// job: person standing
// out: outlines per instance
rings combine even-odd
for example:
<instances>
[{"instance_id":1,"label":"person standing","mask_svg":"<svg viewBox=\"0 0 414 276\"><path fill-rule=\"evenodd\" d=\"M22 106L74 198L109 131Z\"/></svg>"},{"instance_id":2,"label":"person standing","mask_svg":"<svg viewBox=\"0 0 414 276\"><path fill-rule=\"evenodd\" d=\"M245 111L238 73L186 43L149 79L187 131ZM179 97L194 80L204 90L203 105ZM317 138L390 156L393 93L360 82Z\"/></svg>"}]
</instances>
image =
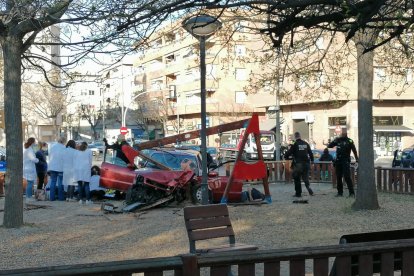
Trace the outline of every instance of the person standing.
<instances>
[{"instance_id":1,"label":"person standing","mask_svg":"<svg viewBox=\"0 0 414 276\"><path fill-rule=\"evenodd\" d=\"M48 168L45 151L47 148L47 143L45 142L39 142L38 145L38 150L35 154L36 158L40 161L36 164L36 169L38 181L37 186L37 190L42 190L44 187L45 183L45 179L47 172L47 168Z\"/></svg>"},{"instance_id":2,"label":"person standing","mask_svg":"<svg viewBox=\"0 0 414 276\"><path fill-rule=\"evenodd\" d=\"M128 159L125 155L122 150L122 146L124 145L128 145L124 135L120 134L117 139L117 140L114 144L110 145L108 143L105 137L103 140L104 144L105 142L105 147L108 149L112 149L116 151L116 157L122 160L127 164L129 164L130 163Z\"/></svg>"},{"instance_id":3,"label":"person standing","mask_svg":"<svg viewBox=\"0 0 414 276\"><path fill-rule=\"evenodd\" d=\"M88 145L86 142L82 142L78 150L75 155L74 176L75 182L76 180L78 184L79 196L79 204L83 204L83 198L87 199L86 200L86 204L91 204L90 186L89 186L91 178L92 156L93 158L92 152L88 149Z\"/></svg>"},{"instance_id":4,"label":"person standing","mask_svg":"<svg viewBox=\"0 0 414 276\"><path fill-rule=\"evenodd\" d=\"M66 146L65 148L66 138L61 136L58 140L58 142L52 145L49 150L49 157L48 172L51 178L50 187L50 200L54 202L56 195L55 197L56 186L57 184L58 192L58 200L62 201L66 199L64 198L63 177L63 171L64 157Z\"/></svg>"},{"instance_id":5,"label":"person standing","mask_svg":"<svg viewBox=\"0 0 414 276\"><path fill-rule=\"evenodd\" d=\"M342 178L344 178L348 188L349 193L349 197L355 197L354 189L351 177L350 162L351 161L350 154L352 150L357 163L358 161L358 156L356 148L354 143L352 139L348 138L347 131L344 127L342 130L341 136L337 138L333 141L328 144L328 148L336 147L336 153L335 168L337 180L337 197L343 197L343 187Z\"/></svg>"},{"instance_id":6,"label":"person standing","mask_svg":"<svg viewBox=\"0 0 414 276\"><path fill-rule=\"evenodd\" d=\"M330 154L328 148L325 148L322 155L320 156L319 161L324 162L333 162L334 160L333 156ZM325 164L320 164L321 172L321 180L326 180L326 182L329 178L328 164L324 163Z\"/></svg>"},{"instance_id":7,"label":"person standing","mask_svg":"<svg viewBox=\"0 0 414 276\"><path fill-rule=\"evenodd\" d=\"M301 179L304 181L306 189L307 189L310 195L313 195L313 191L310 187L309 178L310 162L314 162L314 157L309 144L305 141L302 140L299 132L295 132L294 136L296 140L285 154L284 158L288 159L291 155L293 158L292 163L293 171L292 175L293 175L295 187L295 193L294 197L301 197L302 195Z\"/></svg>"},{"instance_id":8,"label":"person standing","mask_svg":"<svg viewBox=\"0 0 414 276\"><path fill-rule=\"evenodd\" d=\"M73 140L69 140L66 145L65 153L63 159L63 185L67 190L67 194L66 201L73 200L74 196L74 192L77 185L77 182L75 182L74 177L75 153L76 155L77 150L76 149L76 142Z\"/></svg>"},{"instance_id":9,"label":"person standing","mask_svg":"<svg viewBox=\"0 0 414 276\"><path fill-rule=\"evenodd\" d=\"M32 137L28 138L28 139L24 145L23 158L23 178L26 179L27 183L26 188L26 202L34 201L33 200L32 196L33 192L33 184L37 177L36 168L35 164L39 162L39 159L36 158L35 153L33 149L33 145L35 142L35 138Z\"/></svg>"}]
</instances>

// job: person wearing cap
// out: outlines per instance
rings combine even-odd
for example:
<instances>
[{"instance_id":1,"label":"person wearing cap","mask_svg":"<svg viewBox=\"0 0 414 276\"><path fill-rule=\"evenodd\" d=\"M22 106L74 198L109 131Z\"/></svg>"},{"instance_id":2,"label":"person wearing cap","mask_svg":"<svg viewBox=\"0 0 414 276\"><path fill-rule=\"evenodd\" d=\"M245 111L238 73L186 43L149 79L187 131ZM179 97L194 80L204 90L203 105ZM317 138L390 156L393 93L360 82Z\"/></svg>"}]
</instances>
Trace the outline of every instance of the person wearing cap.
<instances>
[{"instance_id":1,"label":"person wearing cap","mask_svg":"<svg viewBox=\"0 0 414 276\"><path fill-rule=\"evenodd\" d=\"M293 156L292 164L293 170L292 174L294 179L295 187L295 193L294 197L301 197L302 195L301 179L304 181L306 189L307 189L310 195L313 195L313 191L310 187L309 179L309 175L310 165L309 161L314 162L314 157L312 151L309 144L305 141L301 139L301 136L299 132L295 132L294 136L296 140L285 154L286 160L289 156Z\"/></svg>"},{"instance_id":2,"label":"person wearing cap","mask_svg":"<svg viewBox=\"0 0 414 276\"><path fill-rule=\"evenodd\" d=\"M111 149L115 151L116 151L116 157L121 159L122 160L127 164L129 164L130 163L128 159L125 155L122 150L122 146L124 145L128 145L124 135L120 134L118 137L116 142L111 145L109 145L105 137L103 140L104 144L105 142L105 146L107 149Z\"/></svg>"},{"instance_id":3,"label":"person wearing cap","mask_svg":"<svg viewBox=\"0 0 414 276\"><path fill-rule=\"evenodd\" d=\"M336 174L337 180L337 197L343 197L343 187L342 178L344 178L348 188L349 193L349 197L355 197L355 193L351 177L350 166L351 159L350 156L352 150L357 163L358 161L358 156L356 148L354 143L352 139L348 138L347 133L347 129L343 128L342 131L341 136L335 139L335 140L328 144L328 148L336 147L336 159L334 163L335 167Z\"/></svg>"}]
</instances>

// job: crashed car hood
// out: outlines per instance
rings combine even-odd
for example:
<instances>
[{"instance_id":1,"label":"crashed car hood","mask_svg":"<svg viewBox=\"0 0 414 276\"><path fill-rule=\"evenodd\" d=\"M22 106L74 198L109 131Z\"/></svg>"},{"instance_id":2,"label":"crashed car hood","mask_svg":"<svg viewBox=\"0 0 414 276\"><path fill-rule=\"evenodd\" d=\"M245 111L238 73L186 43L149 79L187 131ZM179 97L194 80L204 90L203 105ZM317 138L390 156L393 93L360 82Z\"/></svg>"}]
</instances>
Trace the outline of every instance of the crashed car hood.
<instances>
[{"instance_id":1,"label":"crashed car hood","mask_svg":"<svg viewBox=\"0 0 414 276\"><path fill-rule=\"evenodd\" d=\"M160 184L169 185L176 185L177 182L184 184L188 182L192 179L194 175L194 171L174 171L154 170L148 170L144 171L139 171L137 175L142 175L145 179L149 179L156 182Z\"/></svg>"}]
</instances>

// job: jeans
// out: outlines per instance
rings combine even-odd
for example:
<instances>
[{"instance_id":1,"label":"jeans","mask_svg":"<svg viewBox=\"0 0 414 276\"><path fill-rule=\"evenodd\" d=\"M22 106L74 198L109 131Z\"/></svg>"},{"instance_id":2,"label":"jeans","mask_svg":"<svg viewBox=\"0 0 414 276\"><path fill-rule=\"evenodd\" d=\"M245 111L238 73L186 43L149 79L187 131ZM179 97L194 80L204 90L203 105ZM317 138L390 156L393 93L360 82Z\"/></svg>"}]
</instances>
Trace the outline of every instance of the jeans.
<instances>
[{"instance_id":1,"label":"jeans","mask_svg":"<svg viewBox=\"0 0 414 276\"><path fill-rule=\"evenodd\" d=\"M54 201L55 199L56 184L57 184L58 190L58 200L62 201L65 200L64 196L63 177L63 172L51 171L50 172L51 181L50 186L50 201Z\"/></svg>"},{"instance_id":2,"label":"jeans","mask_svg":"<svg viewBox=\"0 0 414 276\"><path fill-rule=\"evenodd\" d=\"M32 197L33 187L34 181L32 180L27 180L26 191L26 198L30 198Z\"/></svg>"},{"instance_id":3,"label":"jeans","mask_svg":"<svg viewBox=\"0 0 414 276\"><path fill-rule=\"evenodd\" d=\"M89 182L82 181L78 181L79 195L79 199L82 200L83 200L84 197L86 197L86 200L91 200L90 190L89 183Z\"/></svg>"},{"instance_id":4,"label":"jeans","mask_svg":"<svg viewBox=\"0 0 414 276\"><path fill-rule=\"evenodd\" d=\"M67 198L71 199L75 198L74 197L75 186L73 185L68 185L67 192Z\"/></svg>"}]
</instances>

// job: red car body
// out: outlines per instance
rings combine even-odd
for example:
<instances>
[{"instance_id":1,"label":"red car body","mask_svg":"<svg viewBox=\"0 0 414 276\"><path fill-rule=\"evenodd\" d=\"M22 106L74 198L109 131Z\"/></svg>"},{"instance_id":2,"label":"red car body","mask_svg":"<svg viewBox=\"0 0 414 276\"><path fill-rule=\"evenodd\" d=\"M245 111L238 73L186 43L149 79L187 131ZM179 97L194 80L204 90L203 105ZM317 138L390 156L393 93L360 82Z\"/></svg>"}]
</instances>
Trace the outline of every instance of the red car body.
<instances>
[{"instance_id":1,"label":"red car body","mask_svg":"<svg viewBox=\"0 0 414 276\"><path fill-rule=\"evenodd\" d=\"M131 166L129 166L120 160L120 159L110 155L105 154L105 158L101 165L100 186L107 189L113 189L118 191L125 192L136 182L137 175L144 175L147 177L155 179L166 178L174 179L179 175L183 173L183 171L171 171L152 168L143 168L135 169ZM211 192L212 202L220 202L222 196L226 187L228 180L228 176L218 176L218 172L209 172L208 179L208 185ZM240 202L241 198L243 181L241 180L235 179L228 194L228 202ZM124 150L124 152L128 152L127 156L129 160L134 160L133 153L135 151L137 157L138 152L130 147ZM194 176L198 184L201 184L201 174L198 175ZM201 169L201 159L198 158L197 166Z\"/></svg>"}]
</instances>

